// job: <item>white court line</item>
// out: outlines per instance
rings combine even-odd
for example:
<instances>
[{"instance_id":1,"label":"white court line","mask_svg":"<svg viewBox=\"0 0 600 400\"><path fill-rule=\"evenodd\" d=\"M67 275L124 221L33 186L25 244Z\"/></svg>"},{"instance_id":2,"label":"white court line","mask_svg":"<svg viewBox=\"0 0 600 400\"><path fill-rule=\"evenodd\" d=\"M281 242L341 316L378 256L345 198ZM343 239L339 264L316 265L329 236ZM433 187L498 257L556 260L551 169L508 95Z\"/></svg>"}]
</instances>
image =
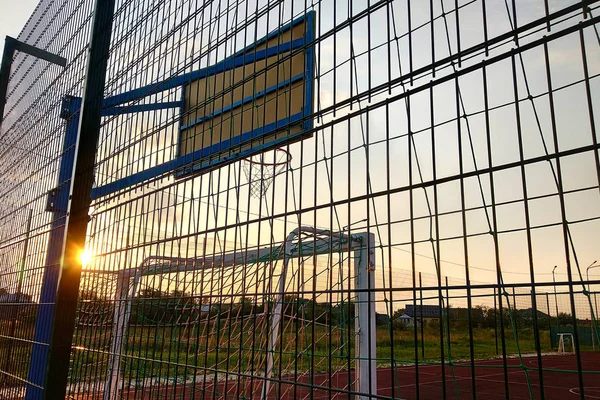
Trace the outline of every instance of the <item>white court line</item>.
<instances>
[{"instance_id":1,"label":"white court line","mask_svg":"<svg viewBox=\"0 0 600 400\"><path fill-rule=\"evenodd\" d=\"M482 378L486 378L500 375L504 375L504 371L499 373L497 373L482 375L475 375L475 381L482 380L487 380ZM465 377L458 377L454 378L458 381L469 380L473 379L470 375ZM523 373L523 370L514 369L514 370L508 372L508 374ZM421 384L427 384L442 383L444 380L440 380L436 381L428 382ZM400 388L407 387L416 386L416 384L412 384L400 385ZM452 376L450 376L445 379L452 381L454 380ZM493 381L488 379L487 381L490 381L498 383L502 383L505 381ZM565 365L558 365L554 367L561 367ZM539 386L533 382L532 385ZM558 387L562 389L567 389L564 387ZM548 387L545 383L543 387ZM515 382L508 383L511 384ZM548 371L543 371L546 372ZM525 384L527 383L522 383Z\"/></svg>"},{"instance_id":2,"label":"white court line","mask_svg":"<svg viewBox=\"0 0 600 400\"><path fill-rule=\"evenodd\" d=\"M580 396L579 389L580 388L577 387L569 389L569 390L570 393L576 395L576 396ZM586 400L587 398L594 399L600 399L600 396L594 396L587 394L585 394L584 397ZM599 393L600 391L600 387L586 387L586 391L588 389L598 389Z\"/></svg>"}]
</instances>

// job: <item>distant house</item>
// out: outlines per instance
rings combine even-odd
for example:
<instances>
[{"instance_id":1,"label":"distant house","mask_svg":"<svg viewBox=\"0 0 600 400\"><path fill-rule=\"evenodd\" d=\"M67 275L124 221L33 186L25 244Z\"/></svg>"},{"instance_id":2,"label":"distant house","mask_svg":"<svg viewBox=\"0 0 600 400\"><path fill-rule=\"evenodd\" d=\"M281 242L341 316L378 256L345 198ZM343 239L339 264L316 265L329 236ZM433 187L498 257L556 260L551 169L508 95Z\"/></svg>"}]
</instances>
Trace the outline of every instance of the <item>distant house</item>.
<instances>
[{"instance_id":1,"label":"distant house","mask_svg":"<svg viewBox=\"0 0 600 400\"><path fill-rule=\"evenodd\" d=\"M470 309L466 308L458 307L448 308L448 318L452 321L461 321L459 320L467 321L469 318L469 313L474 325L478 324L475 321L481 321L484 317L483 309L480 307L474 307Z\"/></svg>"},{"instance_id":2,"label":"distant house","mask_svg":"<svg viewBox=\"0 0 600 400\"><path fill-rule=\"evenodd\" d=\"M534 315L535 310L532 308L527 308L529 309L517 310L517 311L521 317L522 318L528 320L532 320ZM546 320L550 318L549 315L538 310L537 311L537 318L540 320Z\"/></svg>"},{"instance_id":3,"label":"distant house","mask_svg":"<svg viewBox=\"0 0 600 400\"><path fill-rule=\"evenodd\" d=\"M387 314L384 314L376 313L376 325L381 326L387 325L389 322L389 318Z\"/></svg>"},{"instance_id":4,"label":"distant house","mask_svg":"<svg viewBox=\"0 0 600 400\"><path fill-rule=\"evenodd\" d=\"M412 318L416 318L417 321L422 321L426 323L432 322L433 323L437 322L442 316L440 305L418 305L406 304L405 314ZM468 320L469 315L475 325L477 320L478 322L482 320L484 316L482 307L475 307L470 309L457 307L454 307L445 309L447 318L450 322L455 321Z\"/></svg>"},{"instance_id":5,"label":"distant house","mask_svg":"<svg viewBox=\"0 0 600 400\"><path fill-rule=\"evenodd\" d=\"M404 326L409 327L415 326L414 325L414 318L405 313L400 316L396 318L396 321ZM418 320L417 323L418 325Z\"/></svg>"},{"instance_id":6,"label":"distant house","mask_svg":"<svg viewBox=\"0 0 600 400\"><path fill-rule=\"evenodd\" d=\"M422 319L426 321L435 319L439 319L441 316L440 306L436 305L419 305L407 304L405 310L406 315L412 318Z\"/></svg>"},{"instance_id":7,"label":"distant house","mask_svg":"<svg viewBox=\"0 0 600 400\"><path fill-rule=\"evenodd\" d=\"M201 304L200 311L203 314L209 313L211 309L211 306L208 304Z\"/></svg>"},{"instance_id":8,"label":"distant house","mask_svg":"<svg viewBox=\"0 0 600 400\"><path fill-rule=\"evenodd\" d=\"M415 326L415 319L418 326L422 320L425 324L426 322L439 320L441 316L440 307L436 305L419 305L407 304L405 308L405 313L396 319L396 320L408 327Z\"/></svg>"}]
</instances>

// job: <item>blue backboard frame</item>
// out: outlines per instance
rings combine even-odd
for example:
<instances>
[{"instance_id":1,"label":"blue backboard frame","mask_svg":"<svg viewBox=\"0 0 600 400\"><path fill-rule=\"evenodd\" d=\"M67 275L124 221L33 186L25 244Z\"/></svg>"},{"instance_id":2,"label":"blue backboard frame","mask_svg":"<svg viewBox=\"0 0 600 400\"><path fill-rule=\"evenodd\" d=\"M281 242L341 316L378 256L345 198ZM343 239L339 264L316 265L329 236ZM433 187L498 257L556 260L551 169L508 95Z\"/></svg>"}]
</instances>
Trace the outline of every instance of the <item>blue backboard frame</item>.
<instances>
[{"instance_id":1,"label":"blue backboard frame","mask_svg":"<svg viewBox=\"0 0 600 400\"><path fill-rule=\"evenodd\" d=\"M287 118L242 134L240 140L219 144L221 152L225 151L224 146L231 148L246 140L253 140L285 128L295 123L303 124L301 132L228 155L219 159L203 162L203 160L216 152L214 148L207 147L188 154L181 155L178 142L178 156L174 159L96 188L92 189L92 199L103 197L169 173L174 173L176 177L205 172L221 165L239 160L310 136L313 128L314 78L314 70L315 10L304 14L236 53L212 66L173 77L163 81L104 99L104 115L110 115L170 108L179 108L183 111L183 100L175 102L118 107L126 103L137 101L147 96L167 90L181 87L185 92L185 85L197 80L213 75L275 55L300 49L305 50L305 66L304 77L305 99L302 111ZM257 47L302 23L306 26L303 38L257 51L252 51ZM298 76L290 77L290 81L294 81ZM180 119L179 131L181 132L182 124ZM274 89L266 87L265 91ZM252 96L256 98L258 93Z\"/></svg>"},{"instance_id":2,"label":"blue backboard frame","mask_svg":"<svg viewBox=\"0 0 600 400\"><path fill-rule=\"evenodd\" d=\"M220 164L231 162L303 139L310 135L313 125L313 120L309 117L313 114L314 74L314 54L313 43L315 38L314 21L316 12L312 11L297 18L234 54L233 58L244 58L244 64L238 63L235 67L262 60L275 55L301 49L305 49L305 68L304 72L246 97L239 101L214 112L210 115L206 115L199 118L191 124L180 124L180 132L177 153L181 156L191 156L191 163L196 164L176 171L176 176L180 177L212 168ZM304 103L301 111L269 124L251 130L234 137L195 151L187 155L183 154L181 147L183 141L181 137L183 130L217 117L236 108L281 89L301 80L304 81ZM210 160L212 155L229 151L241 145L275 133L294 124L302 124L302 131L282 138L258 145L246 150L241 150L215 160ZM301 24L305 24L304 38L278 44L278 47L271 47L256 52L256 48ZM182 86L184 97L187 84ZM185 112L182 104L181 115ZM204 158L210 161L203 162Z\"/></svg>"}]
</instances>

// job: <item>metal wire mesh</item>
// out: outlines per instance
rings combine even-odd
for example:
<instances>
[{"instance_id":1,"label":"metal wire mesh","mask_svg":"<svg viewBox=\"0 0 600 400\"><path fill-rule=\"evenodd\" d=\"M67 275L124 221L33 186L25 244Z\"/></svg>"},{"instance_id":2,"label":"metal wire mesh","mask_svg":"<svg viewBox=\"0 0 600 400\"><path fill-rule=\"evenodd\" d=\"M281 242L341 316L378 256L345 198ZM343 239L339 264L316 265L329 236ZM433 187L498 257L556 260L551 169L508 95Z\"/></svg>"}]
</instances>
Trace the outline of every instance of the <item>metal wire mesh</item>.
<instances>
[{"instance_id":1,"label":"metal wire mesh","mask_svg":"<svg viewBox=\"0 0 600 400\"><path fill-rule=\"evenodd\" d=\"M18 51L12 61L0 139L0 398L53 398L47 377L55 354L68 357L65 388L68 398L403 398L594 398L598 389L600 332L598 328L600 283L596 238L600 228L600 159L596 123L600 69L599 1L512 0L348 1L192 0L116 1L108 31L111 36L97 132L89 208L81 279L77 279L78 301L68 303L61 295L60 273L68 266L66 237L74 214L69 198L78 192L73 156L93 129L78 123L85 109L95 2L88 0L42 0L17 39L68 59L64 69ZM70 349L52 342L58 304L67 304L76 314ZM183 136L189 124L202 127L207 143L192 143L190 148L211 151L186 157ZM290 158L267 168L245 162L250 148L262 150L253 157L271 162L267 152L280 147ZM288 39L279 31L300 22L307 25L301 39ZM275 134L266 139L268 107L273 107ZM299 54L305 57L302 76L294 76L292 63ZM245 123L251 127L247 139L233 139L233 131ZM271 65L258 56L271 48L279 58ZM302 115L294 120L290 114L300 92ZM573 338L559 356L560 338ZM275 86L267 85L267 76L278 76ZM261 37L277 38L272 49ZM234 68L245 69L236 82ZM204 99L192 106L190 96Z\"/></svg>"}]
</instances>

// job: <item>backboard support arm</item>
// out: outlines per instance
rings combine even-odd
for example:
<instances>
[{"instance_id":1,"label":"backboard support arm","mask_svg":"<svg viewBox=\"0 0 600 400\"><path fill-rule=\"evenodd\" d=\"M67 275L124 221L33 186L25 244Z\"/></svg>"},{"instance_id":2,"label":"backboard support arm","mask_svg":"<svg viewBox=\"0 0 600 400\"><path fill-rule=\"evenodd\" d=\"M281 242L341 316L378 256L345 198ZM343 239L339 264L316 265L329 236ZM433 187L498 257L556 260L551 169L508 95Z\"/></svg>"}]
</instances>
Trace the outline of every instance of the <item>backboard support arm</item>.
<instances>
[{"instance_id":1,"label":"backboard support arm","mask_svg":"<svg viewBox=\"0 0 600 400\"><path fill-rule=\"evenodd\" d=\"M0 126L2 123L5 109L8 85L12 65L15 52L18 51L63 67L65 67L67 63L66 59L57 55L27 44L9 36L6 36L5 41L2 60L0 67Z\"/></svg>"}]
</instances>

